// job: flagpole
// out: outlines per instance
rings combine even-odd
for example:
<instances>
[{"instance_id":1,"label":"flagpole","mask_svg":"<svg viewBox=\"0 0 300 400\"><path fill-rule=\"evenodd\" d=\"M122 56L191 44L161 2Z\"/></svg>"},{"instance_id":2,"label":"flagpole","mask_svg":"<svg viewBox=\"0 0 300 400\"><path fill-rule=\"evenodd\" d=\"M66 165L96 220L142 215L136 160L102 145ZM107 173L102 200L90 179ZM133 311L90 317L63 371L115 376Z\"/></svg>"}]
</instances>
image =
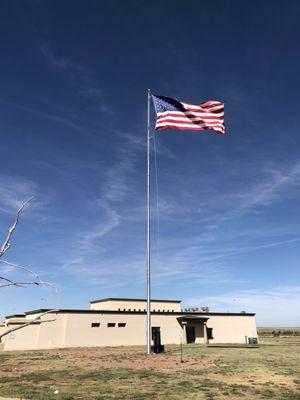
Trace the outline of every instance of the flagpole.
<instances>
[{"instance_id":1,"label":"flagpole","mask_svg":"<svg viewBox=\"0 0 300 400\"><path fill-rule=\"evenodd\" d=\"M147 240L146 238L147 244L146 243L147 252L147 354L151 354L151 276L150 271L151 273L150 262L150 108L151 92L148 88L148 105L147 109L148 113L147 116Z\"/></svg>"}]
</instances>

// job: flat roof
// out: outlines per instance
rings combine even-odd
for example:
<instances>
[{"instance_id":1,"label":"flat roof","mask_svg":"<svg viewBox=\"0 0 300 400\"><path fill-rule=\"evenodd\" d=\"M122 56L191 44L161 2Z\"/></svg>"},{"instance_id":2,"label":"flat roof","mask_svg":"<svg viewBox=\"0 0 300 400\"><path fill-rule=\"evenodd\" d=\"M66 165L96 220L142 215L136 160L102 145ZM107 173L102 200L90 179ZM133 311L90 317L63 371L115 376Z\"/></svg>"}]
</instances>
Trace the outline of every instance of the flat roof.
<instances>
[{"instance_id":1,"label":"flat roof","mask_svg":"<svg viewBox=\"0 0 300 400\"><path fill-rule=\"evenodd\" d=\"M5 318L9 319L10 318L21 318L25 317L25 316L24 312L23 314L15 314L6 316Z\"/></svg>"},{"instance_id":2,"label":"flat roof","mask_svg":"<svg viewBox=\"0 0 300 400\"><path fill-rule=\"evenodd\" d=\"M182 316L189 316L187 317L196 316L251 316L255 316L255 313L240 313L218 312L197 312L189 313L182 311L151 311L151 314L173 315ZM129 311L107 310L100 310L78 309L53 309L53 313L66 313L99 314L146 314L146 311ZM38 309L36 310L32 310L24 313L28 315L51 311L51 309Z\"/></svg>"},{"instance_id":3,"label":"flat roof","mask_svg":"<svg viewBox=\"0 0 300 400\"><path fill-rule=\"evenodd\" d=\"M90 304L95 303L107 301L141 301L146 302L147 300L148 299L132 298L103 298L105 299L94 300L90 301ZM151 302L156 302L175 303L181 303L181 300L171 300L155 299L151 299Z\"/></svg>"}]
</instances>

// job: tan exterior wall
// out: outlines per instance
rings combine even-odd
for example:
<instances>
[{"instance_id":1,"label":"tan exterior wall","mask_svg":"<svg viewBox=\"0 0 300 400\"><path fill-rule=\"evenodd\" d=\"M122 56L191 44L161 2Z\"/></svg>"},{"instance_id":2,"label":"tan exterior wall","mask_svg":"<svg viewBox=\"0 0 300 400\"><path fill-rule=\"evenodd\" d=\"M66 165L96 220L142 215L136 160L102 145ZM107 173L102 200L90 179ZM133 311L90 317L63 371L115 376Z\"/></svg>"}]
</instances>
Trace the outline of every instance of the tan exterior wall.
<instances>
[{"instance_id":1,"label":"tan exterior wall","mask_svg":"<svg viewBox=\"0 0 300 400\"><path fill-rule=\"evenodd\" d=\"M245 343L245 337L257 337L256 321L254 316L226 316L210 316L207 322L207 328L213 328L213 339L208 340L211 343Z\"/></svg>"},{"instance_id":2,"label":"tan exterior wall","mask_svg":"<svg viewBox=\"0 0 300 400\"><path fill-rule=\"evenodd\" d=\"M93 302L89 305L92 310L108 310L125 311L123 310L130 311L146 311L147 304L146 301L140 300L120 300L109 300L105 301ZM179 302L171 302L157 301L151 300L151 311L168 311L181 312L181 306Z\"/></svg>"},{"instance_id":3,"label":"tan exterior wall","mask_svg":"<svg viewBox=\"0 0 300 400\"><path fill-rule=\"evenodd\" d=\"M69 314L65 338L65 342L66 346L103 346L136 345L146 345L146 315L124 314L115 314L111 315L107 314L99 315L92 317L88 314L81 315L79 319L76 314ZM152 316L152 326L161 326L162 343L174 343L179 335L181 328L176 318L172 316ZM91 322L100 322L100 328L91 328ZM115 327L108 328L107 323L116 323ZM126 323L126 327L118 327L118 323Z\"/></svg>"},{"instance_id":4,"label":"tan exterior wall","mask_svg":"<svg viewBox=\"0 0 300 400\"><path fill-rule=\"evenodd\" d=\"M7 336L4 342L4 350L42 349L64 347L107 346L146 345L146 314L126 314L118 313L114 314L96 313L69 313L63 312L61 313L43 315L42 320L52 320L52 322L47 322L31 325L17 331ZM253 316L209 315L207 326L213 328L214 339L209 343L245 343L245 336L256 336L255 318ZM153 314L152 319L152 327L159 326L161 331L161 338L162 344L179 344L183 334L182 326L176 318L180 315ZM203 321L188 321L187 323L195 326L196 338L196 343L204 343L204 328ZM91 328L91 323L100 323L100 327ZM107 323L116 323L115 327L108 327ZM118 327L118 323L126 323L126 327Z\"/></svg>"},{"instance_id":5,"label":"tan exterior wall","mask_svg":"<svg viewBox=\"0 0 300 400\"><path fill-rule=\"evenodd\" d=\"M0 324L0 336L6 329L6 328L5 324Z\"/></svg>"},{"instance_id":6,"label":"tan exterior wall","mask_svg":"<svg viewBox=\"0 0 300 400\"><path fill-rule=\"evenodd\" d=\"M41 317L42 323L35 323L11 333L6 336L3 341L5 343L4 350L20 350L44 348L64 347L65 318L65 314L53 313ZM31 315L25 317L25 322L36 317ZM14 326L8 325L8 328L12 328L19 325L14 324Z\"/></svg>"}]
</instances>

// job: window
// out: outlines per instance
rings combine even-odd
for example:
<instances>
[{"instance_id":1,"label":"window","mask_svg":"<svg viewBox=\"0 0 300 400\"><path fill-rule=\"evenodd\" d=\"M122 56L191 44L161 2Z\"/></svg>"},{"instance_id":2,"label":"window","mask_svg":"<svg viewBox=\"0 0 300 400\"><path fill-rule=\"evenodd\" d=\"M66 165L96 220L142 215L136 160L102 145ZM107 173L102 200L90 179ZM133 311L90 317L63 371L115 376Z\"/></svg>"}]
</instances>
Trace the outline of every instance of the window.
<instances>
[{"instance_id":1,"label":"window","mask_svg":"<svg viewBox=\"0 0 300 400\"><path fill-rule=\"evenodd\" d=\"M213 328L207 328L207 339L213 339Z\"/></svg>"},{"instance_id":2,"label":"window","mask_svg":"<svg viewBox=\"0 0 300 400\"><path fill-rule=\"evenodd\" d=\"M126 323L118 323L118 327L126 327Z\"/></svg>"},{"instance_id":3,"label":"window","mask_svg":"<svg viewBox=\"0 0 300 400\"><path fill-rule=\"evenodd\" d=\"M107 327L110 328L111 327L115 327L116 324L114 323L107 323Z\"/></svg>"},{"instance_id":4,"label":"window","mask_svg":"<svg viewBox=\"0 0 300 400\"><path fill-rule=\"evenodd\" d=\"M100 323L92 322L91 324L91 328L96 328L100 327Z\"/></svg>"}]
</instances>

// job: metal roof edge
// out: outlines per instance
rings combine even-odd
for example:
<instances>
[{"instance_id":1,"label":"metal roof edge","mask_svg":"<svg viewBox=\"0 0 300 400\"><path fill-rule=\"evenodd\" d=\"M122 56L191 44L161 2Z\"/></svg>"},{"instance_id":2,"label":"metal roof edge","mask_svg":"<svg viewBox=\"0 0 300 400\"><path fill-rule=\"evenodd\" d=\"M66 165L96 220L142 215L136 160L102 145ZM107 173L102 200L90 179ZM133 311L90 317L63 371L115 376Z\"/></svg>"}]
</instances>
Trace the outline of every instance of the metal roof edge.
<instances>
[{"instance_id":1,"label":"metal roof edge","mask_svg":"<svg viewBox=\"0 0 300 400\"><path fill-rule=\"evenodd\" d=\"M141 301L146 302L147 300L148 299L134 298L102 298L104 299L94 300L90 301L90 304L97 303L97 302L112 301L118 300L125 301ZM151 299L151 302L156 302L175 303L180 303L183 301L179 300L173 300L155 299Z\"/></svg>"},{"instance_id":2,"label":"metal roof edge","mask_svg":"<svg viewBox=\"0 0 300 400\"><path fill-rule=\"evenodd\" d=\"M172 315L182 316L186 315L191 316L191 315L200 316L255 316L255 313L240 313L218 312L197 312L189 313L181 311L151 311L151 314ZM79 313L102 314L146 314L146 311L136 311L102 310L77 309L59 309L52 312L61 313ZM38 310L33 310L25 312L25 315L29 315L33 314L42 313L52 310L50 309L36 309Z\"/></svg>"},{"instance_id":3,"label":"metal roof edge","mask_svg":"<svg viewBox=\"0 0 300 400\"><path fill-rule=\"evenodd\" d=\"M5 316L6 319L13 318L23 318L25 317L25 313L21 313L23 314L14 314Z\"/></svg>"}]
</instances>

